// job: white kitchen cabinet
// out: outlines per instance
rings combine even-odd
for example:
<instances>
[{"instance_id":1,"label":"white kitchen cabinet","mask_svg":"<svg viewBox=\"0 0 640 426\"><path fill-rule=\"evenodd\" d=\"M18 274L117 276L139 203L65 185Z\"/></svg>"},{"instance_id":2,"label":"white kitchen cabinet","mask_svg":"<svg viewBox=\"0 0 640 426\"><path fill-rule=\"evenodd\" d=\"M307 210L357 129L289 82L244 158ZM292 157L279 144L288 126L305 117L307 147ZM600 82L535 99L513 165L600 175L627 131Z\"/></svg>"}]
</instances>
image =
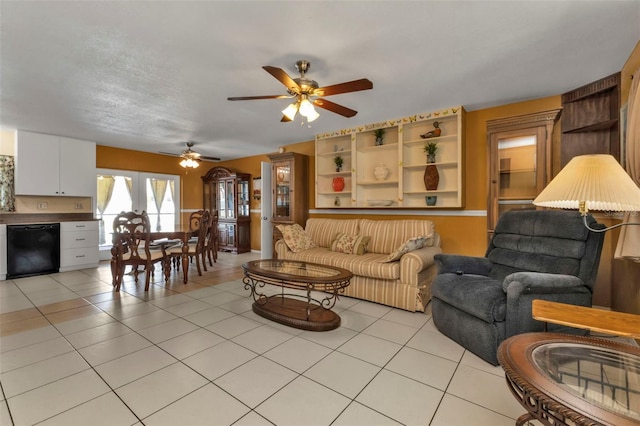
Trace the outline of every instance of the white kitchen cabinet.
<instances>
[{"instance_id":1,"label":"white kitchen cabinet","mask_svg":"<svg viewBox=\"0 0 640 426\"><path fill-rule=\"evenodd\" d=\"M56 136L23 131L17 131L15 150L16 159L15 184L16 195L95 197L96 185L96 170L95 166L96 144L91 142Z\"/></svg>"},{"instance_id":2,"label":"white kitchen cabinet","mask_svg":"<svg viewBox=\"0 0 640 426\"><path fill-rule=\"evenodd\" d=\"M75 221L73 222L61 222L60 233L60 271L63 272L73 270L89 268L97 266L99 261L99 241L98 243L99 232L98 221Z\"/></svg>"},{"instance_id":3,"label":"white kitchen cabinet","mask_svg":"<svg viewBox=\"0 0 640 426\"><path fill-rule=\"evenodd\" d=\"M6 224L0 224L0 280L5 280L7 271L7 252L6 247L7 249Z\"/></svg>"}]
</instances>

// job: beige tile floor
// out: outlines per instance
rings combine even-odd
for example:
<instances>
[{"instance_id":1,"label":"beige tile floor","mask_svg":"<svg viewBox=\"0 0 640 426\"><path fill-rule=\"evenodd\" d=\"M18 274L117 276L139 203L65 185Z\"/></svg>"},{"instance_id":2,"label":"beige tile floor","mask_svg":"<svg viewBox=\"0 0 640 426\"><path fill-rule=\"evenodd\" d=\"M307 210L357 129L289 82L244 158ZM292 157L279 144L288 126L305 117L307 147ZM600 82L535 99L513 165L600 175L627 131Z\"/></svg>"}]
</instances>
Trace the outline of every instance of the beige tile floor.
<instances>
[{"instance_id":1,"label":"beige tile floor","mask_svg":"<svg viewBox=\"0 0 640 426\"><path fill-rule=\"evenodd\" d=\"M342 296L335 308L343 320L339 329L326 332L301 331L269 321L252 313L249 292L243 288L240 264L260 256L252 253L241 255L221 254L218 263L200 278L192 266L188 286L175 277L165 286L158 270L151 290L145 294L143 274L138 285L128 276L119 295L112 290L108 263L93 269L26 278L0 282L0 425L295 425L512 425L524 411L507 389L502 368L489 365L437 331L429 313L413 313Z\"/></svg>"}]
</instances>

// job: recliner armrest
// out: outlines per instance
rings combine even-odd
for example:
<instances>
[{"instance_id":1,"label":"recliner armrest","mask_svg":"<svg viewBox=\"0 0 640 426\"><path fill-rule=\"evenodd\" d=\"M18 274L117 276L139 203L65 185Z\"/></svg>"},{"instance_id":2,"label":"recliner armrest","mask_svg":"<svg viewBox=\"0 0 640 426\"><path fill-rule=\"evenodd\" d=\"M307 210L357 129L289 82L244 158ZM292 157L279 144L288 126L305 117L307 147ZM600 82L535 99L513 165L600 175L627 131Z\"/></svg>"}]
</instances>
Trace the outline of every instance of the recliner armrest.
<instances>
[{"instance_id":1,"label":"recliner armrest","mask_svg":"<svg viewBox=\"0 0 640 426\"><path fill-rule=\"evenodd\" d=\"M465 274L481 275L488 276L491 270L493 263L488 259L484 257L479 257L445 254L439 254L433 257L438 268L438 274L451 273L462 275Z\"/></svg>"},{"instance_id":2,"label":"recliner armrest","mask_svg":"<svg viewBox=\"0 0 640 426\"><path fill-rule=\"evenodd\" d=\"M509 298L516 297L521 293L536 294L564 293L581 292L587 289L584 282L578 277L571 275L554 274L533 272L516 272L507 276L503 282L503 289L507 294Z\"/></svg>"}]
</instances>

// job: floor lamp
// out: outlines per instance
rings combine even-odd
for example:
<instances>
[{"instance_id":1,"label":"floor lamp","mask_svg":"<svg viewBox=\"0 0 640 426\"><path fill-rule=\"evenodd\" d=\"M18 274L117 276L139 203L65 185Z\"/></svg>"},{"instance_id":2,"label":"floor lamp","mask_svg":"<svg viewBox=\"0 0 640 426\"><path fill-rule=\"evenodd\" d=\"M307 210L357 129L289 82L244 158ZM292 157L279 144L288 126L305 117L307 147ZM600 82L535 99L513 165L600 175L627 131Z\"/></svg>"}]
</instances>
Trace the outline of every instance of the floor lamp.
<instances>
[{"instance_id":1,"label":"floor lamp","mask_svg":"<svg viewBox=\"0 0 640 426\"><path fill-rule=\"evenodd\" d=\"M534 206L579 210L583 217L585 226L593 232L603 232L624 225L640 225L640 223L622 223L602 229L593 229L588 226L586 216L589 210L621 212L632 211L640 211L640 189L613 156L604 154L597 154L593 155L583 155L574 157L570 161L533 201Z\"/></svg>"}]
</instances>

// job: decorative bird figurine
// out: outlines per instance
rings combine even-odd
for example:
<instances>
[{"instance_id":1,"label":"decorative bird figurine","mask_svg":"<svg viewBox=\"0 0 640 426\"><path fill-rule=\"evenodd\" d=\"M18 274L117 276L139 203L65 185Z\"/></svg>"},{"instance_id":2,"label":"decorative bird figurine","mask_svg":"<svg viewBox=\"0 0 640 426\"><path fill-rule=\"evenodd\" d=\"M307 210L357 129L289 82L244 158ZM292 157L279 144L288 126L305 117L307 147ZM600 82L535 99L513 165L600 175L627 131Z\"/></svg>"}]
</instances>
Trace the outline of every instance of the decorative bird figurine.
<instances>
[{"instance_id":1,"label":"decorative bird figurine","mask_svg":"<svg viewBox=\"0 0 640 426\"><path fill-rule=\"evenodd\" d=\"M420 135L421 138L426 139L437 137L441 136L442 129L439 128L440 123L436 121L433 123L434 129L424 134Z\"/></svg>"}]
</instances>

